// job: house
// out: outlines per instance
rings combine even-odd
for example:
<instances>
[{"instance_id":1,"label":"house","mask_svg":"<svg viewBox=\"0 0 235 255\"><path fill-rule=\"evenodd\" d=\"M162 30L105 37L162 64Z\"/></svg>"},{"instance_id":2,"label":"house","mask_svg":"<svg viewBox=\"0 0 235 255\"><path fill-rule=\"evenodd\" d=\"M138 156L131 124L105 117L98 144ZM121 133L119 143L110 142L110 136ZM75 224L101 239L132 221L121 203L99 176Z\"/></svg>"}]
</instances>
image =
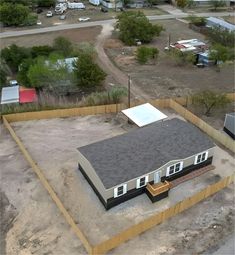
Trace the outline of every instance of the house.
<instances>
[{"instance_id":1,"label":"house","mask_svg":"<svg viewBox=\"0 0 235 255\"><path fill-rule=\"evenodd\" d=\"M59 59L55 61L57 62L53 63L51 61L47 60L45 61L45 65L57 70L61 68L67 68L68 72L72 73L75 67L74 68L74 64L78 59L78 57L70 57L72 58Z\"/></svg>"},{"instance_id":2,"label":"house","mask_svg":"<svg viewBox=\"0 0 235 255\"><path fill-rule=\"evenodd\" d=\"M155 122L149 125L121 135L78 148L78 165L79 169L93 189L106 209L108 209L147 191L146 186L156 185L163 185L164 182L173 180L212 163L214 143L202 132L190 123L175 118L159 122ZM150 200L155 201L167 196L168 189L167 191L155 199L154 197Z\"/></svg>"},{"instance_id":3,"label":"house","mask_svg":"<svg viewBox=\"0 0 235 255\"><path fill-rule=\"evenodd\" d=\"M226 114L224 123L224 127L223 130L230 136L235 140L235 112L231 113Z\"/></svg>"},{"instance_id":4,"label":"house","mask_svg":"<svg viewBox=\"0 0 235 255\"><path fill-rule=\"evenodd\" d=\"M206 26L212 28L217 28L215 27L221 28L225 30L229 30L227 31L231 32L235 31L235 25L229 23L222 19L221 19L214 17L210 17L206 19Z\"/></svg>"},{"instance_id":5,"label":"house","mask_svg":"<svg viewBox=\"0 0 235 255\"><path fill-rule=\"evenodd\" d=\"M109 9L115 9L122 8L123 6L123 5L122 1L108 0L101 0L101 4L105 7Z\"/></svg>"},{"instance_id":6,"label":"house","mask_svg":"<svg viewBox=\"0 0 235 255\"><path fill-rule=\"evenodd\" d=\"M213 4L213 0L193 0L193 4L194 2L195 6L202 7L212 6ZM229 6L231 5L231 1L227 0L224 0L225 6Z\"/></svg>"}]
</instances>

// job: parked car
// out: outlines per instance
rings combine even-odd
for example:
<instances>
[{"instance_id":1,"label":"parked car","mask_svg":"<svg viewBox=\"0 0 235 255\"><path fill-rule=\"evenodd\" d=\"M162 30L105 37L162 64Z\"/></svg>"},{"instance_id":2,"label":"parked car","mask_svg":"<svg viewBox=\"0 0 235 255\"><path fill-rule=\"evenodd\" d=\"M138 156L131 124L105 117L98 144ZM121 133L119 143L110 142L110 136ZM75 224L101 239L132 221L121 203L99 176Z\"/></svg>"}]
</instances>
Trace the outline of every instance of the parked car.
<instances>
[{"instance_id":1,"label":"parked car","mask_svg":"<svg viewBox=\"0 0 235 255\"><path fill-rule=\"evenodd\" d=\"M81 22L88 21L91 19L88 17L80 17L78 20Z\"/></svg>"},{"instance_id":2,"label":"parked car","mask_svg":"<svg viewBox=\"0 0 235 255\"><path fill-rule=\"evenodd\" d=\"M52 17L53 15L52 11L48 11L46 14L46 17Z\"/></svg>"},{"instance_id":3,"label":"parked car","mask_svg":"<svg viewBox=\"0 0 235 255\"><path fill-rule=\"evenodd\" d=\"M39 19L37 22L37 25L42 25L42 23Z\"/></svg>"},{"instance_id":4,"label":"parked car","mask_svg":"<svg viewBox=\"0 0 235 255\"><path fill-rule=\"evenodd\" d=\"M65 20L66 19L66 15L60 15L59 19L61 20Z\"/></svg>"},{"instance_id":5,"label":"parked car","mask_svg":"<svg viewBox=\"0 0 235 255\"><path fill-rule=\"evenodd\" d=\"M17 81L18 80L10 80L9 82L10 86L18 86L19 85Z\"/></svg>"},{"instance_id":6,"label":"parked car","mask_svg":"<svg viewBox=\"0 0 235 255\"><path fill-rule=\"evenodd\" d=\"M37 14L39 14L43 12L43 9L42 8L38 8L36 11Z\"/></svg>"}]
</instances>

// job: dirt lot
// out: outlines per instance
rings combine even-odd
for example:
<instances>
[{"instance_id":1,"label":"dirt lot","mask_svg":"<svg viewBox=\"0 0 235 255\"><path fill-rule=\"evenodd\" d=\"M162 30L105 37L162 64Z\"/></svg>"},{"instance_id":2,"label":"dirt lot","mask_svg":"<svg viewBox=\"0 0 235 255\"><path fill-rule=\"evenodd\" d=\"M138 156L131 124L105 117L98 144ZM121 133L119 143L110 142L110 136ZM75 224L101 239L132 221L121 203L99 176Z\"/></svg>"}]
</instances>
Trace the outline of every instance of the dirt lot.
<instances>
[{"instance_id":1,"label":"dirt lot","mask_svg":"<svg viewBox=\"0 0 235 255\"><path fill-rule=\"evenodd\" d=\"M18 37L6 38L1 39L0 44L0 49L4 48L12 44L16 44L19 46L29 47L41 45L50 45L52 44L54 39L59 36L63 36L67 38L73 42L74 44L84 42L88 42L93 43L99 34L101 30L101 26L96 26L98 27L93 27L76 29L68 30L53 32L34 35L22 36Z\"/></svg>"},{"instance_id":2,"label":"dirt lot","mask_svg":"<svg viewBox=\"0 0 235 255\"><path fill-rule=\"evenodd\" d=\"M214 164L216 169L200 177L185 183L171 191L170 197L153 205L145 194L124 203L106 212L94 193L81 174L77 171L77 147L120 134L126 132L134 127L126 122L122 116L106 115L104 116L93 116L13 123L14 128L27 147L32 156L37 162L63 202L93 244L106 239L112 235L141 220L196 192L209 184L219 180L223 176L229 175L235 166L233 158L217 146ZM85 252L75 237L32 172L7 133L3 129L3 136L1 149L2 183L2 192L5 196L5 211L7 222L14 222L7 228L6 246L7 254L80 254ZM218 248L232 233L233 229L232 220L234 211L233 196L234 192L231 187L208 199L194 208L127 243L112 252L112 254L143 254L148 248L148 254L185 254L190 248L193 254ZM163 111L170 116L177 116L171 111ZM187 194L183 191L187 189Z\"/></svg>"},{"instance_id":3,"label":"dirt lot","mask_svg":"<svg viewBox=\"0 0 235 255\"><path fill-rule=\"evenodd\" d=\"M222 131L223 129L225 118L226 113L235 112L235 102L233 102L224 107L225 108L214 109L212 110L210 115L208 116L204 115L204 111L205 109L201 107L193 105L188 106L188 109L196 115L202 119L207 123L214 127L215 129L220 130Z\"/></svg>"},{"instance_id":4,"label":"dirt lot","mask_svg":"<svg viewBox=\"0 0 235 255\"><path fill-rule=\"evenodd\" d=\"M233 86L234 82L234 65L227 65L223 67L220 72L216 72L215 68L198 68L192 65L184 66L184 67L176 65L173 60L169 59L164 51L164 47L167 45L169 34L171 35L171 41L174 42L180 39L188 39L197 38L206 41L206 38L202 35L188 28L186 24L179 21L166 20L162 21L157 21L158 24L162 24L164 26L165 30L160 37L155 39L150 45L157 47L160 51L159 57L156 64L151 64L141 65L136 62L135 55L136 47L119 47L120 43L116 42L116 46L106 47L106 52L117 66L126 73L130 74L132 79L136 85L152 98L161 97L167 97L184 96L189 94L206 88L208 89L226 92L232 92L234 88Z\"/></svg>"}]
</instances>

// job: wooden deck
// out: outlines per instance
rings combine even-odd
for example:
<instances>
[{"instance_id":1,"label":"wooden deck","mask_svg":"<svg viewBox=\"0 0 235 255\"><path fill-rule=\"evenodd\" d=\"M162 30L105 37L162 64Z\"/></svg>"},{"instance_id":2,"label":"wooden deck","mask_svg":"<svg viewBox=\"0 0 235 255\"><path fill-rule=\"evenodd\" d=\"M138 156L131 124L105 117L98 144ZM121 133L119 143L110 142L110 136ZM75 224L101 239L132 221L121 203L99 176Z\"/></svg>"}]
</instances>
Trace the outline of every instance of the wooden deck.
<instances>
[{"instance_id":1,"label":"wooden deck","mask_svg":"<svg viewBox=\"0 0 235 255\"><path fill-rule=\"evenodd\" d=\"M146 189L147 187L147 189L150 193L152 196L156 196L164 192L168 191L171 187L170 188L170 183L166 181L163 184L163 182L155 184L152 184L152 185L148 183Z\"/></svg>"},{"instance_id":2,"label":"wooden deck","mask_svg":"<svg viewBox=\"0 0 235 255\"><path fill-rule=\"evenodd\" d=\"M153 197L154 197L163 193L173 188L186 181L190 180L203 174L215 168L213 165L209 165L194 171L184 176L178 178L170 182L169 181L161 182L156 184L152 184L148 183L146 188Z\"/></svg>"}]
</instances>

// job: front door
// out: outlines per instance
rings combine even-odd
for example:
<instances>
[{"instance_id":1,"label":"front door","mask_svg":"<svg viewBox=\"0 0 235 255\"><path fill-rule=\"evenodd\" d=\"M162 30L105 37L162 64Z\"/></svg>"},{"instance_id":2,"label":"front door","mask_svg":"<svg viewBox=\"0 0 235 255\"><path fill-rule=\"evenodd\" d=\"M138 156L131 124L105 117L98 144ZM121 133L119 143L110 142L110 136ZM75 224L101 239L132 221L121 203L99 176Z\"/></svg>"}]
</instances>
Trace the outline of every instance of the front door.
<instances>
[{"instance_id":1,"label":"front door","mask_svg":"<svg viewBox=\"0 0 235 255\"><path fill-rule=\"evenodd\" d=\"M158 171L154 173L154 183L159 183L161 180L161 171Z\"/></svg>"}]
</instances>

